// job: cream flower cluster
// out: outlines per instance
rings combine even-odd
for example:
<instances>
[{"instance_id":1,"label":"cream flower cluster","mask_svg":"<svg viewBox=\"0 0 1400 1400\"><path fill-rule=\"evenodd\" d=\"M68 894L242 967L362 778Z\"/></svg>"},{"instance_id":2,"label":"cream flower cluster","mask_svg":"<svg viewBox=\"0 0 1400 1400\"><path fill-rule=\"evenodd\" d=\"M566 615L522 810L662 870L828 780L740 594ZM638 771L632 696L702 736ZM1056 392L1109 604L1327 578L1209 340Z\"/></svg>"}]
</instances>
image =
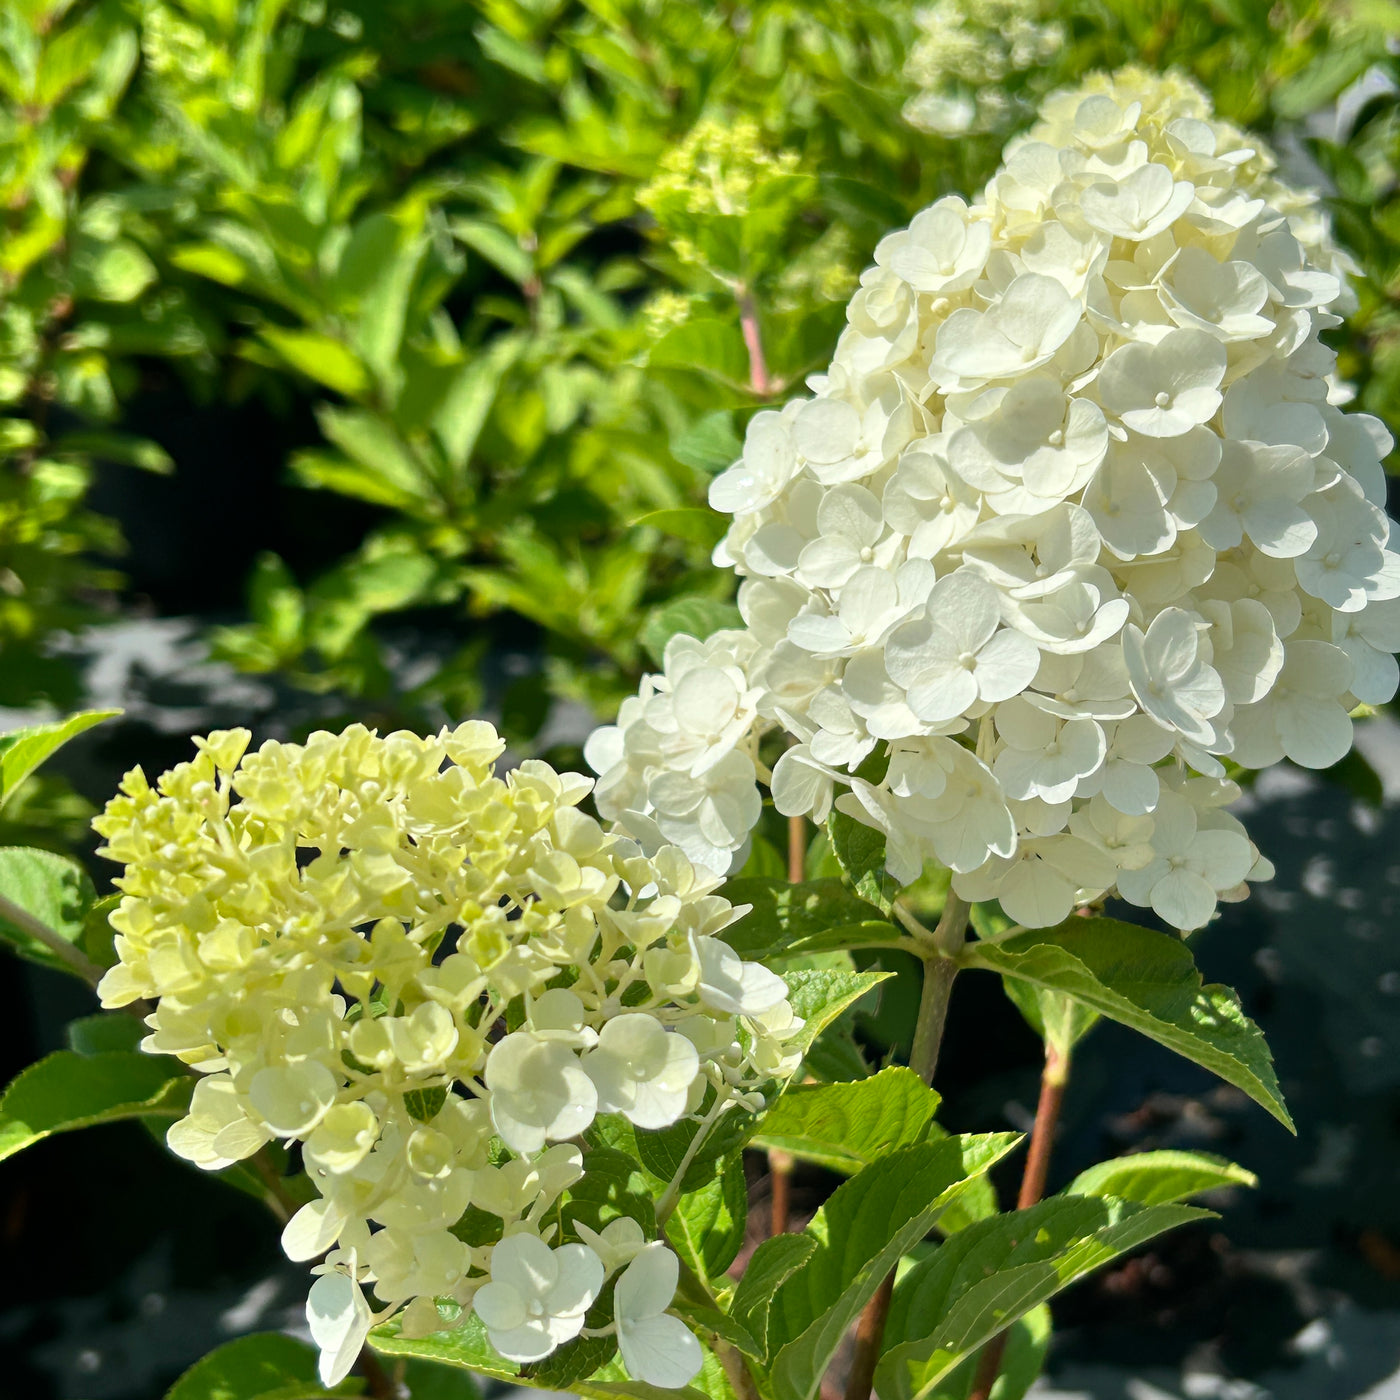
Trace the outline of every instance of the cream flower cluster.
<instances>
[{"instance_id":1,"label":"cream flower cluster","mask_svg":"<svg viewBox=\"0 0 1400 1400\"><path fill-rule=\"evenodd\" d=\"M751 419L741 460L713 482L710 503L735 519L715 558L739 571L745 631L671 643L664 669L589 746L602 812L641 832L649 823L718 870L727 867L758 807L756 745L765 727L795 738L770 775L777 809L822 820L832 805L886 834L890 874L905 883L931 858L954 871L954 888L967 899L997 898L1018 923L1045 927L1110 891L1189 931L1269 869L1225 806L1239 793L1223 764L1329 766L1351 746L1350 710L1396 692L1400 577L1380 460L1393 444L1375 418L1342 412L1333 355L1317 337L1344 296L1344 270L1315 201L1281 185L1262 146L1211 115L1202 94L1181 80L1129 72L1050 99L1038 127L1014 143L977 205L946 197L878 244L828 372L810 381L815 395Z\"/></svg>"},{"instance_id":2,"label":"cream flower cluster","mask_svg":"<svg viewBox=\"0 0 1400 1400\"><path fill-rule=\"evenodd\" d=\"M283 1246L298 1261L325 1255L307 1310L328 1385L347 1373L374 1318L360 1284L371 1283L386 1316L407 1305L403 1326L418 1335L441 1327L435 1298L474 1307L503 1357L532 1362L578 1334L608 1275L624 1268L616 1294L643 1295L649 1310L615 1310L621 1347L638 1380L682 1386L700 1365L699 1344L667 1309L674 1289L674 1258L620 1221L589 1238L560 1242L550 1209L587 1169L577 1139L598 1114L619 1113L644 1130L755 1098L758 1085L795 1069L794 1018L780 977L740 959L719 936L742 911L712 892L719 879L668 844L650 855L577 809L592 783L534 761L496 777L502 742L488 723L469 722L430 738L353 727L247 753L248 731L215 732L153 788L136 768L96 823L108 856L126 866L113 923L119 960L99 987L104 1006L154 999L145 1049L176 1055L200 1073L189 1114L168 1131L172 1150L212 1171L249 1157L272 1139L297 1144L316 1195L286 1225Z\"/></svg>"},{"instance_id":3,"label":"cream flower cluster","mask_svg":"<svg viewBox=\"0 0 1400 1400\"><path fill-rule=\"evenodd\" d=\"M1010 93L1007 78L1035 71L1051 63L1064 45L1064 25L1046 16L1042 0L938 0L914 12L918 34L904 67L904 80L920 90L906 104L903 117L917 128L950 136L1005 127L1030 104Z\"/></svg>"}]
</instances>

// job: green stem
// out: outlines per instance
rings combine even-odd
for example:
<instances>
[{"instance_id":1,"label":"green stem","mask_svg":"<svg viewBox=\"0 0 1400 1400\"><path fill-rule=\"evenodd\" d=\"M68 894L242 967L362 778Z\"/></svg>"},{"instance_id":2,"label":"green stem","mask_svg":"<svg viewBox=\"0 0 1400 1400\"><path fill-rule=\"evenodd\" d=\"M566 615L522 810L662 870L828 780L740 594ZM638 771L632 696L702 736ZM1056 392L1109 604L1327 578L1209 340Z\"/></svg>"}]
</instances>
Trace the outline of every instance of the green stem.
<instances>
[{"instance_id":1,"label":"green stem","mask_svg":"<svg viewBox=\"0 0 1400 1400\"><path fill-rule=\"evenodd\" d=\"M716 1101L700 1124L671 1180L656 1203L655 1212L658 1227L663 1228L678 1201L684 1177L713 1125L730 1101L728 1094L717 1090Z\"/></svg>"},{"instance_id":2,"label":"green stem","mask_svg":"<svg viewBox=\"0 0 1400 1400\"><path fill-rule=\"evenodd\" d=\"M959 969L957 958L964 945L971 906L950 890L938 926L928 935L924 957L924 977L909 1066L927 1083L931 1085L936 1068L953 982Z\"/></svg>"},{"instance_id":3,"label":"green stem","mask_svg":"<svg viewBox=\"0 0 1400 1400\"><path fill-rule=\"evenodd\" d=\"M104 970L58 933L17 904L0 894L0 918L43 944L68 965L94 989L103 975Z\"/></svg>"},{"instance_id":4,"label":"green stem","mask_svg":"<svg viewBox=\"0 0 1400 1400\"><path fill-rule=\"evenodd\" d=\"M910 1059L910 1067L927 1083L931 1085L936 1068L953 983L959 966L952 958L939 954L925 959L922 991Z\"/></svg>"}]
</instances>

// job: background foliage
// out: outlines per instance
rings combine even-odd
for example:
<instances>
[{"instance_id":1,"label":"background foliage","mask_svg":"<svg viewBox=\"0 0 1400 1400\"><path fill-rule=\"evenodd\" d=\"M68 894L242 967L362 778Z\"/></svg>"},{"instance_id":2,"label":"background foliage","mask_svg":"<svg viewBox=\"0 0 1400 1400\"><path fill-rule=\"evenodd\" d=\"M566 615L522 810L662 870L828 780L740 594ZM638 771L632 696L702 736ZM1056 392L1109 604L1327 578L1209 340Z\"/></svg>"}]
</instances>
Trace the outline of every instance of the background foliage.
<instances>
[{"instance_id":1,"label":"background foliage","mask_svg":"<svg viewBox=\"0 0 1400 1400\"><path fill-rule=\"evenodd\" d=\"M133 618L196 617L197 652L273 684L273 728L346 715L428 727L487 706L520 752L558 746L557 699L607 717L676 628L704 631L728 621L730 580L706 563L721 525L702 505L709 476L733 460L748 415L824 364L876 240L942 192L974 193L1043 93L1100 66L1179 66L1206 86L1221 114L1270 136L1297 176L1325 188L1339 238L1357 261L1359 309L1333 336L1365 407L1400 426L1400 57L1400 7L1382 0L1069 0L1065 3L772 0L692 6L657 0L260 0L102 0L54 5L17 0L0 13L0 708L71 709L90 690L88 629L120 630ZM4 806L0 843L81 844L86 801L53 777L29 776ZM952 1093L968 1126L985 1117L1011 1067L994 1057L977 1071L955 1069ZM857 1033L873 1059L896 1046L913 1010L891 1001ZM92 798L138 756L127 744L78 785ZM929 113L969 110L962 130L928 129ZM1373 797L1379 782L1359 760L1343 776Z\"/></svg>"}]
</instances>

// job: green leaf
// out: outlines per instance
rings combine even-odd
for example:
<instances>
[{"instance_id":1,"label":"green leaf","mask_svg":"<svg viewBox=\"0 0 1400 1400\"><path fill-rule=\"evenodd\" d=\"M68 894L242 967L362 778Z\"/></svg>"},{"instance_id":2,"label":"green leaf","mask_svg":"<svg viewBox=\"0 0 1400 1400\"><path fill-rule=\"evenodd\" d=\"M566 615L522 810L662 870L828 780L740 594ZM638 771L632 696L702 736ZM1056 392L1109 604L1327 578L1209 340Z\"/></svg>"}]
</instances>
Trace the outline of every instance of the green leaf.
<instances>
[{"instance_id":1,"label":"green leaf","mask_svg":"<svg viewBox=\"0 0 1400 1400\"><path fill-rule=\"evenodd\" d=\"M703 1141L693 1154L682 1181L682 1193L697 1191L707 1184L719 1170L721 1160L747 1143L757 1119L753 1112L730 1106L709 1129ZM637 1130L633 1135L636 1157L657 1182L664 1185L674 1179L701 1125L692 1120L683 1119L670 1127L657 1130ZM712 1107L713 1097L708 1094L697 1114Z\"/></svg>"},{"instance_id":2,"label":"green leaf","mask_svg":"<svg viewBox=\"0 0 1400 1400\"><path fill-rule=\"evenodd\" d=\"M365 362L373 369L380 383L395 391L403 372L398 362L412 287L427 246L421 235L421 219L400 211L397 215L378 211L357 224L342 254L337 274L349 301L356 309L355 345Z\"/></svg>"},{"instance_id":3,"label":"green leaf","mask_svg":"<svg viewBox=\"0 0 1400 1400\"><path fill-rule=\"evenodd\" d=\"M614 1220L626 1215L637 1221L649 1238L655 1234L656 1224L651 1187L643 1168L624 1151L599 1146L591 1148L584 1158L585 1175L570 1189L568 1199L562 1208L561 1217L567 1227L580 1221L596 1232Z\"/></svg>"},{"instance_id":4,"label":"green leaf","mask_svg":"<svg viewBox=\"0 0 1400 1400\"><path fill-rule=\"evenodd\" d=\"M490 1345L484 1325L474 1313L469 1313L455 1326L449 1325L456 1308L445 1312L443 1304L438 1304L443 1330L422 1337L404 1338L399 1335L400 1317L372 1329L368 1337L373 1350L383 1355L415 1357L465 1369L479 1375L514 1384L518 1383L520 1365L500 1357Z\"/></svg>"},{"instance_id":5,"label":"green leaf","mask_svg":"<svg viewBox=\"0 0 1400 1400\"><path fill-rule=\"evenodd\" d=\"M481 1390L469 1374L458 1369L417 1358L403 1358L403 1382L410 1400L481 1400Z\"/></svg>"},{"instance_id":6,"label":"green leaf","mask_svg":"<svg viewBox=\"0 0 1400 1400\"><path fill-rule=\"evenodd\" d=\"M860 895L884 912L888 912L898 887L886 872L886 843L882 833L837 810L833 810L828 819L828 832L832 850L842 870Z\"/></svg>"},{"instance_id":7,"label":"green leaf","mask_svg":"<svg viewBox=\"0 0 1400 1400\"><path fill-rule=\"evenodd\" d=\"M1145 1205L1179 1202L1205 1192L1233 1186L1256 1187L1259 1181L1252 1172L1225 1159L1209 1154L1180 1150L1156 1150L1137 1153L1098 1164L1079 1174L1061 1194L1076 1196L1116 1197Z\"/></svg>"},{"instance_id":8,"label":"green leaf","mask_svg":"<svg viewBox=\"0 0 1400 1400\"><path fill-rule=\"evenodd\" d=\"M451 232L464 244L492 264L507 277L522 286L534 273L533 259L521 246L517 239L500 227L481 220L458 218L450 222Z\"/></svg>"},{"instance_id":9,"label":"green leaf","mask_svg":"<svg viewBox=\"0 0 1400 1400\"><path fill-rule=\"evenodd\" d=\"M730 1314L734 1321L746 1329L759 1345L761 1358L767 1356L768 1319L772 1303L781 1285L804 1265L818 1247L818 1240L806 1232L798 1234L780 1234L761 1242L752 1254L731 1300Z\"/></svg>"},{"instance_id":10,"label":"green leaf","mask_svg":"<svg viewBox=\"0 0 1400 1400\"><path fill-rule=\"evenodd\" d=\"M364 394L369 386L369 376L361 360L340 341L314 331L267 326L259 332L261 338L293 369L353 400Z\"/></svg>"},{"instance_id":11,"label":"green leaf","mask_svg":"<svg viewBox=\"0 0 1400 1400\"><path fill-rule=\"evenodd\" d=\"M970 1179L980 1175L1020 1142L1014 1133L952 1138L895 1151L845 1182L828 1200L806 1230L819 1244L806 1264L778 1290L769 1317L770 1350L777 1348L771 1375L776 1400L812 1400L846 1332L899 1258L928 1233L939 1215Z\"/></svg>"},{"instance_id":12,"label":"green leaf","mask_svg":"<svg viewBox=\"0 0 1400 1400\"><path fill-rule=\"evenodd\" d=\"M459 474L465 469L500 389L502 380L508 368L519 356L524 343L512 336L502 338L461 368L447 390L433 420L433 430L448 460Z\"/></svg>"},{"instance_id":13,"label":"green leaf","mask_svg":"<svg viewBox=\"0 0 1400 1400\"><path fill-rule=\"evenodd\" d=\"M397 510L413 513L422 509L423 497L416 488L412 489L380 470L335 454L314 450L294 452L289 461L289 468L294 477L307 487L332 491L341 495Z\"/></svg>"},{"instance_id":14,"label":"green leaf","mask_svg":"<svg viewBox=\"0 0 1400 1400\"><path fill-rule=\"evenodd\" d=\"M949 1238L925 1261L908 1272L896 1286L887 1323L887 1348L877 1369L876 1388L885 1400L924 1400L963 1361L997 1333L1077 1279L1119 1255L1178 1225L1211 1217L1210 1213L1179 1205L1142 1206L1132 1202L1064 1197L973 1224Z\"/></svg>"},{"instance_id":15,"label":"green leaf","mask_svg":"<svg viewBox=\"0 0 1400 1400\"><path fill-rule=\"evenodd\" d=\"M1040 1375L1052 1335L1052 1316L1048 1306L1042 1304L1032 1309L1006 1330L1007 1339L997 1378L989 1395L989 1400L1023 1400ZM969 1400L976 1379L980 1357L980 1353L968 1357L936 1386L927 1400Z\"/></svg>"},{"instance_id":16,"label":"green leaf","mask_svg":"<svg viewBox=\"0 0 1400 1400\"><path fill-rule=\"evenodd\" d=\"M268 1332L244 1336L218 1347L187 1370L166 1393L165 1400L316 1400L320 1397L358 1395L364 1383L354 1377L327 1391L317 1380L317 1352L310 1346L282 1333Z\"/></svg>"},{"instance_id":17,"label":"green leaf","mask_svg":"<svg viewBox=\"0 0 1400 1400\"><path fill-rule=\"evenodd\" d=\"M447 1090L445 1086L440 1085L435 1087L421 1090L409 1090L404 1095L404 1106L412 1118L419 1122L428 1123L440 1112L446 1100Z\"/></svg>"},{"instance_id":18,"label":"green leaf","mask_svg":"<svg viewBox=\"0 0 1400 1400\"><path fill-rule=\"evenodd\" d=\"M95 892L86 871L73 859L40 848L0 847L0 894L74 946L83 949L87 915L95 900ZM18 924L10 923L0 914L0 938L9 943L18 954L31 961L72 974L75 969Z\"/></svg>"},{"instance_id":19,"label":"green leaf","mask_svg":"<svg viewBox=\"0 0 1400 1400\"><path fill-rule=\"evenodd\" d=\"M940 1217L936 1224L937 1231L944 1235L954 1234L975 1222L989 1218L999 1213L999 1202L996 1188L988 1176L984 1175L971 1182ZM936 1140L948 1135L936 1122L929 1125L928 1140Z\"/></svg>"},{"instance_id":20,"label":"green leaf","mask_svg":"<svg viewBox=\"0 0 1400 1400\"><path fill-rule=\"evenodd\" d=\"M747 1219L747 1186L741 1154L736 1151L725 1156L719 1172L697 1190L682 1195L666 1224L667 1237L684 1262L704 1280L720 1277L734 1260L743 1244Z\"/></svg>"},{"instance_id":21,"label":"green leaf","mask_svg":"<svg viewBox=\"0 0 1400 1400\"><path fill-rule=\"evenodd\" d=\"M1072 917L1057 928L1030 932L997 944L973 943L965 951L965 965L985 968L1036 987L1061 992L1094 1011L1133 1028L1209 1070L1244 1091L1292 1131L1293 1123L1282 1101L1270 1053L1259 1028L1243 1014L1236 994L1224 985L1204 985L1188 946L1177 937L1111 919Z\"/></svg>"},{"instance_id":22,"label":"green leaf","mask_svg":"<svg viewBox=\"0 0 1400 1400\"><path fill-rule=\"evenodd\" d=\"M1363 41L1347 45L1332 45L1312 59L1302 70L1287 77L1274 88L1271 101L1275 113L1287 120L1297 120L1329 104L1346 88L1366 71L1378 55L1375 43Z\"/></svg>"},{"instance_id":23,"label":"green leaf","mask_svg":"<svg viewBox=\"0 0 1400 1400\"><path fill-rule=\"evenodd\" d=\"M1030 985L1012 978L1003 978L1003 987L1008 997L1017 1007L1028 1024L1048 1046L1052 1046L1066 1059L1074 1047L1100 1020L1098 1013L1062 993Z\"/></svg>"},{"instance_id":24,"label":"green leaf","mask_svg":"<svg viewBox=\"0 0 1400 1400\"><path fill-rule=\"evenodd\" d=\"M541 1360L522 1365L518 1378L520 1382L558 1392L570 1392L582 1381L595 1374L617 1355L618 1347L615 1335L600 1337L578 1336L567 1341ZM605 1287L603 1298L585 1316L585 1327L601 1328L611 1321L612 1289Z\"/></svg>"},{"instance_id":25,"label":"green leaf","mask_svg":"<svg viewBox=\"0 0 1400 1400\"><path fill-rule=\"evenodd\" d=\"M78 712L61 721L9 731L0 736L0 808L10 798L19 784L55 752L74 737L98 724L122 714L121 709L105 709Z\"/></svg>"},{"instance_id":26,"label":"green leaf","mask_svg":"<svg viewBox=\"0 0 1400 1400\"><path fill-rule=\"evenodd\" d=\"M156 269L139 245L123 238L106 244L80 237L73 259L73 273L76 290L82 297L116 303L126 303L134 300L157 279Z\"/></svg>"},{"instance_id":27,"label":"green leaf","mask_svg":"<svg viewBox=\"0 0 1400 1400\"><path fill-rule=\"evenodd\" d=\"M109 1051L90 1054L59 1050L27 1068L8 1086L0 1100L0 1160L51 1135L111 1121L142 1117L179 1118L186 1112L195 1079L172 1059L135 1052Z\"/></svg>"},{"instance_id":28,"label":"green leaf","mask_svg":"<svg viewBox=\"0 0 1400 1400\"><path fill-rule=\"evenodd\" d=\"M704 415L671 438L670 445L671 456L684 465L708 474L716 474L734 463L742 453L742 441L735 432L730 411L722 409Z\"/></svg>"},{"instance_id":29,"label":"green leaf","mask_svg":"<svg viewBox=\"0 0 1400 1400\"><path fill-rule=\"evenodd\" d=\"M326 437L352 459L406 498L421 503L431 499L431 487L422 465L412 450L384 420L373 413L321 405L317 412L318 423Z\"/></svg>"},{"instance_id":30,"label":"green leaf","mask_svg":"<svg viewBox=\"0 0 1400 1400\"><path fill-rule=\"evenodd\" d=\"M750 904L753 908L725 932L726 941L744 958L756 960L845 949L900 946L906 941L898 928L882 917L878 909L849 890L839 879L821 879L795 884L776 878L741 877L727 882L723 894L734 905Z\"/></svg>"},{"instance_id":31,"label":"green leaf","mask_svg":"<svg viewBox=\"0 0 1400 1400\"><path fill-rule=\"evenodd\" d=\"M742 618L736 606L700 595L684 595L655 610L649 615L641 630L641 641L658 666L663 665L666 645L674 635L683 634L703 640L721 629L743 627Z\"/></svg>"},{"instance_id":32,"label":"green leaf","mask_svg":"<svg viewBox=\"0 0 1400 1400\"><path fill-rule=\"evenodd\" d=\"M666 332L652 347L648 362L654 367L699 371L729 386L744 386L748 384L750 370L748 353L738 324L714 318L697 318L685 322Z\"/></svg>"},{"instance_id":33,"label":"green leaf","mask_svg":"<svg viewBox=\"0 0 1400 1400\"><path fill-rule=\"evenodd\" d=\"M721 1339L731 1344L748 1356L762 1360L762 1348L750 1333L727 1313L713 1307L692 1301L683 1291L678 1291L673 1307L691 1326L692 1330L704 1339ZM696 1379L698 1384L704 1384L706 1378L702 1375ZM709 1390L712 1397L717 1393L713 1390Z\"/></svg>"},{"instance_id":34,"label":"green leaf","mask_svg":"<svg viewBox=\"0 0 1400 1400\"><path fill-rule=\"evenodd\" d=\"M141 1020L124 1012L111 1011L79 1018L69 1023L66 1029L66 1036L71 1049L80 1054L90 1055L104 1052L119 1051L135 1053L146 1031Z\"/></svg>"},{"instance_id":35,"label":"green leaf","mask_svg":"<svg viewBox=\"0 0 1400 1400\"><path fill-rule=\"evenodd\" d=\"M250 278L251 268L245 260L220 244L210 242L184 245L171 249L167 260L176 268L230 287L238 287Z\"/></svg>"},{"instance_id":36,"label":"green leaf","mask_svg":"<svg viewBox=\"0 0 1400 1400\"><path fill-rule=\"evenodd\" d=\"M814 307L804 306L791 311L766 316L763 328L763 342L770 372L777 375L784 383L791 383L812 370L825 366L830 361L831 351L846 323L846 306L841 302L827 302Z\"/></svg>"},{"instance_id":37,"label":"green leaf","mask_svg":"<svg viewBox=\"0 0 1400 1400\"><path fill-rule=\"evenodd\" d=\"M175 461L164 448L152 440L127 433L91 429L64 434L53 443L53 452L90 455L160 475L168 475L174 471Z\"/></svg>"},{"instance_id":38,"label":"green leaf","mask_svg":"<svg viewBox=\"0 0 1400 1400\"><path fill-rule=\"evenodd\" d=\"M902 1066L891 1066L868 1078L848 1083L797 1085L788 1088L761 1118L753 1142L755 1146L780 1149L848 1175L874 1163L892 1151L924 1141L941 1097L911 1070Z\"/></svg>"},{"instance_id":39,"label":"green leaf","mask_svg":"<svg viewBox=\"0 0 1400 1400\"><path fill-rule=\"evenodd\" d=\"M491 1347L483 1325L475 1314L469 1314L458 1326L423 1337L408 1339L398 1335L399 1322L397 1318L372 1330L369 1340L374 1350L382 1355L415 1357L460 1368L513 1385L535 1385L546 1390L554 1388L523 1375L519 1364L502 1359ZM677 1390L665 1390L625 1378L625 1372L616 1360L591 1377L573 1381L571 1391L585 1400L692 1400L706 1400L705 1394L692 1386Z\"/></svg>"},{"instance_id":40,"label":"green leaf","mask_svg":"<svg viewBox=\"0 0 1400 1400\"><path fill-rule=\"evenodd\" d=\"M893 975L889 972L850 972L839 970L805 970L785 973L784 978L789 990L789 1002L795 1014L804 1020L803 1030L788 1043L805 1053L822 1030L862 997Z\"/></svg>"},{"instance_id":41,"label":"green leaf","mask_svg":"<svg viewBox=\"0 0 1400 1400\"><path fill-rule=\"evenodd\" d=\"M714 511L698 507L659 509L642 516L632 522L633 527L655 529L665 534L711 548L724 536L729 524L728 519Z\"/></svg>"}]
</instances>

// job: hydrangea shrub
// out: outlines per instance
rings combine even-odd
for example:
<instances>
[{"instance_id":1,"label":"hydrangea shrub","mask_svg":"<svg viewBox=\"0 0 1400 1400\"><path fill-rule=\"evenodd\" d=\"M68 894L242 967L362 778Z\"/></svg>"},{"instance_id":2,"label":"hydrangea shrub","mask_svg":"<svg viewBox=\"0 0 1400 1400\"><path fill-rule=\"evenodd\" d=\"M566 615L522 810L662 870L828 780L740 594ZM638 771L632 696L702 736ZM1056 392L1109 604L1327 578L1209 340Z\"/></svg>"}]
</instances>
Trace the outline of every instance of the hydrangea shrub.
<instances>
[{"instance_id":1,"label":"hydrangea shrub","mask_svg":"<svg viewBox=\"0 0 1400 1400\"><path fill-rule=\"evenodd\" d=\"M1046 1041L1046 1084L1062 1088L1072 1049L1100 1016L1114 1018L1208 1068L1291 1126L1264 1041L1229 988L1203 984L1187 942L1098 912L1111 894L1189 932L1270 869L1228 807L1241 768L1335 762L1351 744L1351 710L1393 694L1400 565L1383 508L1386 432L1347 401L1319 332L1335 322L1348 272L1313 201L1278 182L1267 150L1219 120L1189 83L1130 71L1054 98L976 203L945 197L877 247L830 365L805 398L752 417L741 459L714 481L712 502L733 517L714 559L739 574L742 627L670 638L663 666L586 747L598 781L529 760L498 774L504 741L482 720L423 736L351 728L251 750L247 730L218 731L153 785L135 768L96 824L122 893L83 920L46 924L43 901L0 893L0 931L20 952L85 976L110 1014L14 1082L0 1101L0 1156L67 1129L123 1117L159 1121L175 1155L261 1194L281 1217L285 1253L313 1265L306 1314L321 1390L246 1338L256 1374L231 1400L338 1389L358 1365L375 1397L406 1394L407 1358L582 1396L653 1400L658 1387L727 1400L812 1400L839 1378L850 1400L972 1396L1025 1393L1044 1347L1046 1300L1092 1268L1202 1213L1187 1198L1254 1179L1221 1158L1165 1151L1095 1168L1043 1200L1056 1097L1042 1094L1016 1211L1001 1211L985 1173L1020 1144L1016 1134L947 1134L932 1083L953 981L964 972L994 972ZM833 1022L892 973L856 970L852 955L914 954L924 975L909 1063L871 1072ZM745 1148L810 1160L847 1177L802 1229L749 1232ZM764 814L763 786L790 821L824 821L841 878L806 879L800 839L786 879L737 870ZM15 784L90 716L0 742L0 805ZM26 889L60 875L20 851Z\"/></svg>"}]
</instances>

